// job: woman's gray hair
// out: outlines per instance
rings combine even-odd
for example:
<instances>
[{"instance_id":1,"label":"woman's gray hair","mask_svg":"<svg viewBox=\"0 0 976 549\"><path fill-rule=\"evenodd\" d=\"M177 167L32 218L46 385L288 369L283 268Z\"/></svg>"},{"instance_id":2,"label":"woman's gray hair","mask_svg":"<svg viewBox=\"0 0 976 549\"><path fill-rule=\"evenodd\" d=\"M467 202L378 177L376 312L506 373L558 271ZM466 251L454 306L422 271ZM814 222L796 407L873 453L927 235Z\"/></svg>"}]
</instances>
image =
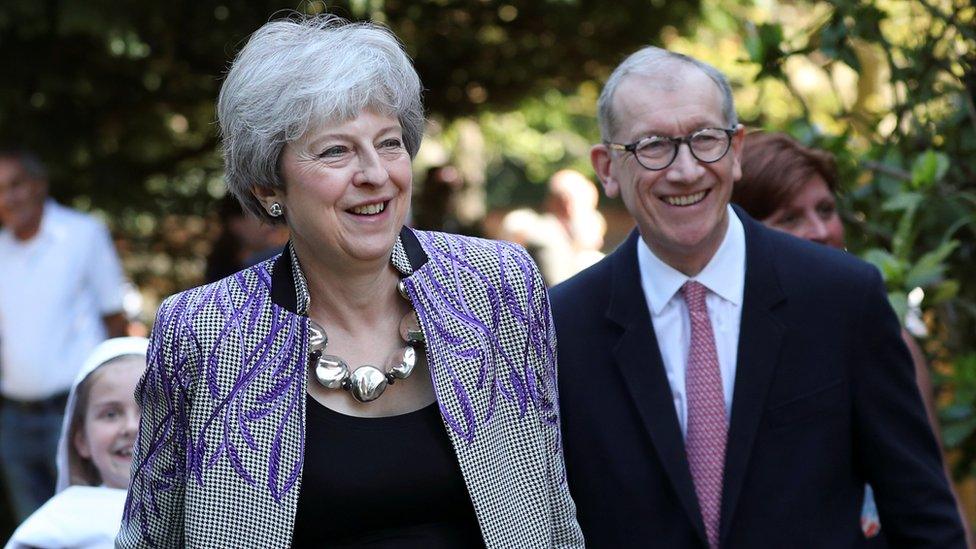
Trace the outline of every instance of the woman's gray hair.
<instances>
[{"instance_id":1,"label":"woman's gray hair","mask_svg":"<svg viewBox=\"0 0 976 549\"><path fill-rule=\"evenodd\" d=\"M404 144L411 157L415 156L421 144L425 122L419 78L401 43L389 29L370 23L351 23L332 14L312 17L296 17L269 22L256 31L236 57L221 88L217 104L217 113L222 139L226 181L229 189L245 208L267 222L282 222L281 218L270 217L252 193L252 187L285 188L277 166L285 145L302 137L308 131L326 124L350 120L366 109L397 118L402 126Z\"/></svg>"},{"instance_id":2,"label":"woman's gray hair","mask_svg":"<svg viewBox=\"0 0 976 549\"><path fill-rule=\"evenodd\" d=\"M613 106L613 99L618 86L630 75L638 75L656 77L663 77L662 70L668 65L676 62L692 66L700 70L714 82L722 94L723 114L727 127L732 128L738 124L731 87L725 75L713 66L691 57L652 46L647 46L628 56L611 74L603 88L598 100L598 119L602 140L608 143L612 140L618 124Z\"/></svg>"}]
</instances>

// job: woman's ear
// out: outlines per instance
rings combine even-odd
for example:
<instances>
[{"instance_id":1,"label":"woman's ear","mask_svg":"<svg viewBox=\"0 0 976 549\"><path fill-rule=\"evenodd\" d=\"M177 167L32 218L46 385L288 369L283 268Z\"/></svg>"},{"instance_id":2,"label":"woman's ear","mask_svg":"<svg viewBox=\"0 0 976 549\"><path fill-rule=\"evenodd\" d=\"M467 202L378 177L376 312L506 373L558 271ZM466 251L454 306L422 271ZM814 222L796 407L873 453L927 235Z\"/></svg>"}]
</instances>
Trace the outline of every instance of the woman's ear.
<instances>
[{"instance_id":1,"label":"woman's ear","mask_svg":"<svg viewBox=\"0 0 976 549\"><path fill-rule=\"evenodd\" d=\"M91 459L91 451L86 437L85 437L83 429L79 429L72 438L72 442L75 450L80 457L87 459Z\"/></svg>"},{"instance_id":2,"label":"woman's ear","mask_svg":"<svg viewBox=\"0 0 976 549\"><path fill-rule=\"evenodd\" d=\"M283 205L284 201L284 193L279 189L256 185L252 185L251 191L254 196L261 204L265 211L269 211L273 203L277 202Z\"/></svg>"}]
</instances>

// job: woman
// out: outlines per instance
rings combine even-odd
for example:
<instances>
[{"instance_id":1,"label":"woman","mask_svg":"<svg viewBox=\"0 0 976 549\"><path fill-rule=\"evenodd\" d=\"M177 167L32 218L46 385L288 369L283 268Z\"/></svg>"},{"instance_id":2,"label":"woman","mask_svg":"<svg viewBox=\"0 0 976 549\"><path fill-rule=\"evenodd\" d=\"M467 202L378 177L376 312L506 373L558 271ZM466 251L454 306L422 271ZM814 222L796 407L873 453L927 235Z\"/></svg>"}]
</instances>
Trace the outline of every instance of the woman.
<instances>
[{"instance_id":1,"label":"woman","mask_svg":"<svg viewBox=\"0 0 976 549\"><path fill-rule=\"evenodd\" d=\"M229 187L247 209L273 223L286 223L292 237L283 254L216 283L171 296L161 305L153 332L148 369L137 391L144 409L119 546L262 547L452 547L582 547L574 506L567 490L560 444L551 318L542 279L523 250L508 244L403 228L411 196L411 160L419 148L424 123L420 81L397 39L385 28L326 16L270 22L256 32L234 61L217 104Z\"/></svg>"},{"instance_id":2,"label":"woman","mask_svg":"<svg viewBox=\"0 0 976 549\"><path fill-rule=\"evenodd\" d=\"M58 476L56 494L19 526L4 549L53 548L101 549L114 547L114 540L118 531L131 467L131 453L138 424L140 411L133 397L136 383L145 368L148 340L139 336L108 339L97 346L81 367L69 392L57 453Z\"/></svg>"},{"instance_id":3,"label":"woman","mask_svg":"<svg viewBox=\"0 0 976 549\"><path fill-rule=\"evenodd\" d=\"M751 216L768 226L802 238L840 249L844 248L844 229L836 206L837 176L833 155L825 151L806 147L787 135L780 133L753 132L746 136L741 160L742 178L735 184L731 200L740 206ZM912 356L918 385L934 432L939 433L933 398L931 380L922 351L909 333L903 329L902 336ZM861 521L862 530L867 538L876 538L881 528L871 490L868 486ZM878 546L886 546L879 539Z\"/></svg>"}]
</instances>

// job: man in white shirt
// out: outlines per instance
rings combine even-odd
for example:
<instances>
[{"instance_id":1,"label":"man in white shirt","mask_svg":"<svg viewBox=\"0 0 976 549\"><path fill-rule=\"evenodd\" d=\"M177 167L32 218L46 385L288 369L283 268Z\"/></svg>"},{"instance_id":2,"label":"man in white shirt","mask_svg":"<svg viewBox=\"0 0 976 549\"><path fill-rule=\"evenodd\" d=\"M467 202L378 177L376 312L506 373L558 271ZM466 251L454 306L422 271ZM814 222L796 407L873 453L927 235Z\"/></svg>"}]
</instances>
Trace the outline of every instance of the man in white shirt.
<instances>
[{"instance_id":1,"label":"man in white shirt","mask_svg":"<svg viewBox=\"0 0 976 549\"><path fill-rule=\"evenodd\" d=\"M611 75L598 101L602 142L591 149L592 164L609 198L621 197L638 229L610 256L551 290L552 309L557 334L561 413L568 480L588 547L738 548L771 547L861 547L865 542L858 525L865 481L875 487L879 512L890 544L901 547L965 547L961 525L913 377L912 364L878 271L850 255L769 230L729 204L732 187L742 174L739 164L744 132L737 119L727 78L713 67L685 56L648 46L627 58Z\"/></svg>"},{"instance_id":2,"label":"man in white shirt","mask_svg":"<svg viewBox=\"0 0 976 549\"><path fill-rule=\"evenodd\" d=\"M56 449L67 392L79 367L96 344L109 336L124 335L126 323L122 312L123 279L121 267L107 229L94 218L61 206L47 198L48 183L43 165L30 153L19 151L0 151L0 310L0 463L18 521L24 519L54 493Z\"/></svg>"}]
</instances>

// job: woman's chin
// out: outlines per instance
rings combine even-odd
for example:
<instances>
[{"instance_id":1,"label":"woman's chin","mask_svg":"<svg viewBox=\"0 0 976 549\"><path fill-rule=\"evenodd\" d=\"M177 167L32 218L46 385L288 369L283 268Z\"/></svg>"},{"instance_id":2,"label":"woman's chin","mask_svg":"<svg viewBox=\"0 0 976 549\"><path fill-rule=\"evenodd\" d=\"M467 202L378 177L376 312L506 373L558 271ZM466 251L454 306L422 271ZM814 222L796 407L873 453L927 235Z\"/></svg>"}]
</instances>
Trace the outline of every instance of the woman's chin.
<instances>
[{"instance_id":1,"label":"woman's chin","mask_svg":"<svg viewBox=\"0 0 976 549\"><path fill-rule=\"evenodd\" d=\"M352 260L364 263L389 260L391 253L396 241L397 233L392 234L374 235L350 238L344 247L345 255L349 256Z\"/></svg>"}]
</instances>

